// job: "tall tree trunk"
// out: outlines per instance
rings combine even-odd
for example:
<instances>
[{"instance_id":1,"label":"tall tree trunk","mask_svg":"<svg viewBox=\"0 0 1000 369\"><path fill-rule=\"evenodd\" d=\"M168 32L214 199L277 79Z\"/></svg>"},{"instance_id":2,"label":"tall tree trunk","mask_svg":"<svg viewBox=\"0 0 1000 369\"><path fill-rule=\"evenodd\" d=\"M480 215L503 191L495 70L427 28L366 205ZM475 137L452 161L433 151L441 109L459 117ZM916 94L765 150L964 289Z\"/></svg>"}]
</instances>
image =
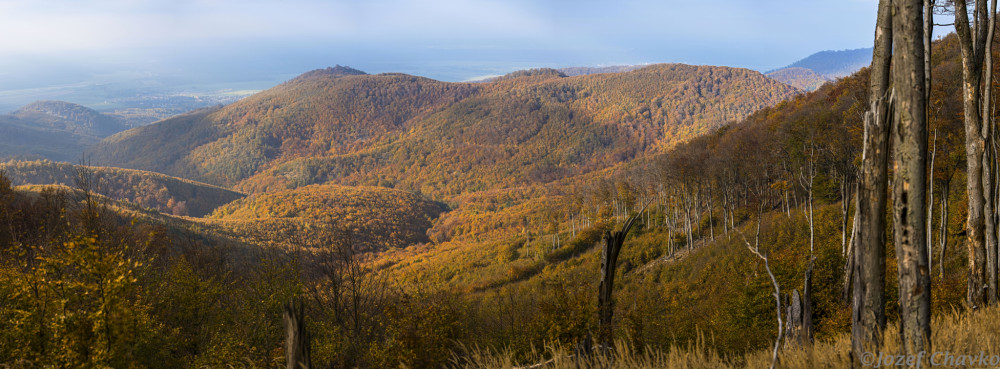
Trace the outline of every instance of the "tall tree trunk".
<instances>
[{"instance_id":1,"label":"tall tree trunk","mask_svg":"<svg viewBox=\"0 0 1000 369\"><path fill-rule=\"evenodd\" d=\"M929 270L933 270L933 254L932 250L933 240L933 229L932 222L934 202L934 168L936 153L937 130L935 129L934 134L934 138L932 142L932 148L930 156L930 161L928 173L928 196L926 221L927 239L927 246L926 244L928 259L927 264ZM925 12L928 8L925 4ZM928 81L926 77L924 81ZM929 85L925 84L925 88ZM926 46L924 51L927 51Z\"/></svg>"},{"instance_id":2,"label":"tall tree trunk","mask_svg":"<svg viewBox=\"0 0 1000 369\"><path fill-rule=\"evenodd\" d=\"M848 227L850 222L850 213L851 205L854 201L853 187L854 187L853 183L850 183L849 174L844 174L841 186L841 210L842 214L841 235L842 241L841 255L846 257L849 233Z\"/></svg>"},{"instance_id":3,"label":"tall tree trunk","mask_svg":"<svg viewBox=\"0 0 1000 369\"><path fill-rule=\"evenodd\" d=\"M933 18L935 0L924 0L924 28L923 32L924 42L924 95L925 101L929 104L931 100L932 72L932 40L934 23ZM929 199L928 203L927 220L927 240L928 268L933 270L932 233L932 221L934 201L933 197L934 193L934 163L936 152L937 129L935 129L928 176L928 181L929 185L928 192ZM925 118L929 125L930 119L930 109L925 109Z\"/></svg>"},{"instance_id":4,"label":"tall tree trunk","mask_svg":"<svg viewBox=\"0 0 1000 369\"><path fill-rule=\"evenodd\" d=\"M893 29L895 45L893 83L896 96L894 147L894 178L893 182L894 234L898 264L900 319L900 337L905 353L913 355L923 352L929 352L930 340L930 274L927 263L926 226L924 219L926 212L927 150L926 106L924 86L923 7L922 0L894 0Z\"/></svg>"},{"instance_id":5,"label":"tall tree trunk","mask_svg":"<svg viewBox=\"0 0 1000 369\"><path fill-rule=\"evenodd\" d=\"M880 0L879 4L869 87L869 108L864 117L864 137L861 175L859 179L858 206L859 227L854 259L854 267L852 311L852 361L860 363L861 355L881 347L881 337L886 324L885 309L885 219L890 119L892 107L888 91L893 34L891 0Z\"/></svg>"},{"instance_id":6,"label":"tall tree trunk","mask_svg":"<svg viewBox=\"0 0 1000 369\"><path fill-rule=\"evenodd\" d=\"M924 0L924 15L923 19L924 23L923 35L924 39L924 57L923 61L924 71L924 84L925 92L924 97L927 102L931 102L932 68L931 62L932 58L932 44L933 29L934 25L933 20L935 0ZM926 115L929 123L929 109Z\"/></svg>"},{"instance_id":7,"label":"tall tree trunk","mask_svg":"<svg viewBox=\"0 0 1000 369\"><path fill-rule=\"evenodd\" d=\"M941 221L940 230L938 233L938 242L940 245L940 249L938 257L938 267L940 271L939 277L944 278L944 254L948 249L948 196L950 185L948 181L941 184Z\"/></svg>"},{"instance_id":8,"label":"tall tree trunk","mask_svg":"<svg viewBox=\"0 0 1000 369\"><path fill-rule=\"evenodd\" d=\"M855 210L850 236L845 254L845 262L842 298L846 302L851 295L851 291L852 284L856 275L854 274L858 248L860 227L860 220L861 218L858 214L860 193L855 193L853 199Z\"/></svg>"},{"instance_id":9,"label":"tall tree trunk","mask_svg":"<svg viewBox=\"0 0 1000 369\"><path fill-rule=\"evenodd\" d=\"M988 18L986 7L977 5L975 17L975 34L969 24L966 0L955 0L955 26L962 50L964 115L966 138L968 215L967 222L967 242L969 271L967 297L969 305L974 309L984 306L987 302L985 292L983 288L986 284L986 248L984 206L983 174L984 140L982 136L982 123L980 107L982 70L987 34L985 24Z\"/></svg>"},{"instance_id":10,"label":"tall tree trunk","mask_svg":"<svg viewBox=\"0 0 1000 369\"><path fill-rule=\"evenodd\" d=\"M992 177L991 173L992 165L992 150L988 145L993 144L990 139L992 127L992 74L993 70L992 55L992 46L995 29L996 0L992 0L989 16L989 22L984 52L984 63L983 78L981 83L983 91L981 106L983 123L982 124L982 137L984 141L983 170L984 221L985 243L987 252L988 300L990 304L997 304L997 236L996 231L997 227L993 209L993 194L995 190L992 184Z\"/></svg>"},{"instance_id":11,"label":"tall tree trunk","mask_svg":"<svg viewBox=\"0 0 1000 369\"><path fill-rule=\"evenodd\" d=\"M708 189L707 200L707 204L709 215L710 240L713 241L715 240L714 227L714 217L712 200L713 198L713 193L711 184L709 184Z\"/></svg>"},{"instance_id":12,"label":"tall tree trunk","mask_svg":"<svg viewBox=\"0 0 1000 369\"><path fill-rule=\"evenodd\" d=\"M286 369L307 369L311 368L309 337L305 327L304 314L304 305L300 302L293 302L285 305L283 318L286 328Z\"/></svg>"},{"instance_id":13,"label":"tall tree trunk","mask_svg":"<svg viewBox=\"0 0 1000 369\"><path fill-rule=\"evenodd\" d=\"M808 220L810 231L810 259L814 251L815 236L813 199L814 193L814 183L816 174L815 165L815 144L811 142L808 185Z\"/></svg>"},{"instance_id":14,"label":"tall tree trunk","mask_svg":"<svg viewBox=\"0 0 1000 369\"><path fill-rule=\"evenodd\" d=\"M728 222L728 200L729 202L728 195L728 189L723 188L722 193L722 222L724 234L729 239Z\"/></svg>"},{"instance_id":15,"label":"tall tree trunk","mask_svg":"<svg viewBox=\"0 0 1000 369\"><path fill-rule=\"evenodd\" d=\"M950 181L946 181L942 183L941 196L942 205L939 229L939 259L938 263L940 272L939 277L944 278L945 256L948 240L947 228L949 215L949 205Z\"/></svg>"}]
</instances>

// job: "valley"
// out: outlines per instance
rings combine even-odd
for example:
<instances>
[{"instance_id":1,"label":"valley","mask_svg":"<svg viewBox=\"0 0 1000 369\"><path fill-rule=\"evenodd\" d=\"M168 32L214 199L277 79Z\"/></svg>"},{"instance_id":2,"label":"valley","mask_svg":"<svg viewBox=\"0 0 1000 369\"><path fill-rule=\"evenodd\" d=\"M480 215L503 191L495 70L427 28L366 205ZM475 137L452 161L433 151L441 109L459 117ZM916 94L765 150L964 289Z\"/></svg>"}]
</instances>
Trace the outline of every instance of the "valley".
<instances>
[{"instance_id":1,"label":"valley","mask_svg":"<svg viewBox=\"0 0 1000 369\"><path fill-rule=\"evenodd\" d=\"M369 73L342 65L310 71L275 86L231 102L156 116L102 113L69 102L35 102L0 118L0 299L0 364L65 367L284 367L299 359L329 368L510 368L542 364L557 367L616 365L620 367L811 367L824 360L834 367L852 366L850 331L858 324L852 293L860 281L861 197L867 187L865 143L872 133L872 82L878 76L872 48L820 53L766 74L743 68L680 64L523 70L476 82L446 82L402 73ZM968 307L969 180L962 94L962 41L953 33L933 43L926 120L932 162L927 163L926 250L927 314L935 323L934 347L1000 354L978 342L993 342L996 306ZM913 258L894 254L899 242L882 234L885 336L907 322L906 270ZM609 244L626 223L621 253L610 257ZM885 338L884 351L905 352L896 338ZM881 213L890 232L903 221ZM986 167L996 169L998 161L987 153ZM598 291L613 284L609 297ZM1000 215L994 202L986 212Z\"/></svg>"}]
</instances>

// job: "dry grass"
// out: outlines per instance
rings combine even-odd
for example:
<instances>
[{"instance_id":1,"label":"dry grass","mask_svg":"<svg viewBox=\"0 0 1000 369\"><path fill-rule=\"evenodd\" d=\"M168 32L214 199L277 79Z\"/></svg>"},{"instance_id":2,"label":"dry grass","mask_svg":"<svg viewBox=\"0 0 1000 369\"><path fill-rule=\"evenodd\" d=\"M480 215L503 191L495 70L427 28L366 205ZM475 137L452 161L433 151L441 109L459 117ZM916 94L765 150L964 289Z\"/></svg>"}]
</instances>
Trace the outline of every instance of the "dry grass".
<instances>
[{"instance_id":1,"label":"dry grass","mask_svg":"<svg viewBox=\"0 0 1000 369\"><path fill-rule=\"evenodd\" d=\"M749 353L742 357L724 357L714 353L701 341L689 347L674 347L668 350L649 349L637 350L626 348L610 355L595 355L589 363L577 363L571 352L551 348L533 355L536 360L528 364L515 363L510 352L469 349L452 361L452 368L471 369L511 369L526 368L549 369L605 368L614 369L635 369L656 368L660 369L739 368L768 368L771 363L771 351L766 349ZM955 365L924 365L928 367L961 368L998 367L987 362L983 366L976 363L960 364L961 354L977 357L982 353L987 359L996 354L1000 359L1000 308L993 307L978 312L966 313L955 310L935 316L932 320L932 347L928 356L938 352L937 363L941 364L946 357L944 352L953 356ZM850 336L845 333L830 341L818 342L811 347L781 350L779 356L778 368L850 368ZM895 324L887 328L887 341L881 353L893 355L901 353Z\"/></svg>"}]
</instances>

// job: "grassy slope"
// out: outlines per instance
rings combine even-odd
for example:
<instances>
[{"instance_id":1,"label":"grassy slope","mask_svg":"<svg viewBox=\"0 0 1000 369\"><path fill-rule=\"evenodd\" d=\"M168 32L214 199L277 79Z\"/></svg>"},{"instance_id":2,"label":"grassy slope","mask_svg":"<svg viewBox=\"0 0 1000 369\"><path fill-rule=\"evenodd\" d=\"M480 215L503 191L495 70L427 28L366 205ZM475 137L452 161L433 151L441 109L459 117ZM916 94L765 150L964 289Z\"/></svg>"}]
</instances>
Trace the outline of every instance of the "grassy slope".
<instances>
[{"instance_id":1,"label":"grassy slope","mask_svg":"<svg viewBox=\"0 0 1000 369\"><path fill-rule=\"evenodd\" d=\"M1000 341L993 332L1000 331L1000 308L992 307L984 310L966 313L951 311L938 314L932 318L932 341L931 346L936 354L928 367L935 363L943 367L972 368L990 366L971 362L981 354L988 359L1000 355ZM766 349L751 352L744 356L732 358L718 355L707 347L708 343L703 340L691 345L676 345L667 350L626 348L612 357L596 357L592 363L583 367L622 369L672 369L676 368L701 369L768 368L772 363L771 351ZM812 347L782 350L779 354L779 368L851 368L850 349L850 338L848 334L841 334L818 342ZM468 355L452 363L451 368L478 369L502 369L517 368L517 360L507 352L493 352L469 348ZM544 368L561 369L582 368L571 351L551 349L537 354L528 363L547 363ZM896 334L889 334L885 347L872 354L895 355L903 354ZM894 324L890 324L886 332L895 332L899 328ZM623 341L620 346L628 346Z\"/></svg>"}]
</instances>

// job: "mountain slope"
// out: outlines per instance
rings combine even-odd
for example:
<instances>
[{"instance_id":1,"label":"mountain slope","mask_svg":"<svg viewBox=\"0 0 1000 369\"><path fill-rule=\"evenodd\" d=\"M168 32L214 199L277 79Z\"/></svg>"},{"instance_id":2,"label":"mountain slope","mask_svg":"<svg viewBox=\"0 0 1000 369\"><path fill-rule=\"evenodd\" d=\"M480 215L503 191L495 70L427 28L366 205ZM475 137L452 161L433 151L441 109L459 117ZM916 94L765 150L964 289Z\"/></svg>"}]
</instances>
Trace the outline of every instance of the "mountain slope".
<instances>
[{"instance_id":1,"label":"mountain slope","mask_svg":"<svg viewBox=\"0 0 1000 369\"><path fill-rule=\"evenodd\" d=\"M871 64L872 48L862 48L860 49L842 50L836 51L830 50L818 52L782 68L767 72L767 76L807 91L814 90L824 83L830 81L847 76Z\"/></svg>"},{"instance_id":2,"label":"mountain slope","mask_svg":"<svg viewBox=\"0 0 1000 369\"><path fill-rule=\"evenodd\" d=\"M61 185L74 187L79 173L87 173L95 179L94 189L96 193L112 199L126 201L163 212L176 215L204 216L222 205L244 197L244 195L233 191L210 185L150 172L127 169L100 167L88 167L48 161L13 161L0 164L0 171L5 171L13 185Z\"/></svg>"},{"instance_id":3,"label":"mountain slope","mask_svg":"<svg viewBox=\"0 0 1000 369\"><path fill-rule=\"evenodd\" d=\"M10 114L24 122L31 122L37 126L70 132L75 134L98 137L106 137L129 128L120 118L104 114L80 105L61 101L38 101L22 107Z\"/></svg>"},{"instance_id":4,"label":"mountain slope","mask_svg":"<svg viewBox=\"0 0 1000 369\"><path fill-rule=\"evenodd\" d=\"M89 146L112 134L129 128L121 119L75 104L58 101L40 101L25 106L10 114L0 116L0 157L20 159L48 159L62 161L74 161Z\"/></svg>"},{"instance_id":5,"label":"mountain slope","mask_svg":"<svg viewBox=\"0 0 1000 369\"><path fill-rule=\"evenodd\" d=\"M784 68L803 68L811 70L827 78L832 79L843 77L851 74L864 67L870 65L872 54L872 48L858 48L860 49L840 50L828 50L815 53L805 58L795 62Z\"/></svg>"},{"instance_id":6,"label":"mountain slope","mask_svg":"<svg viewBox=\"0 0 1000 369\"><path fill-rule=\"evenodd\" d=\"M771 78L790 85L805 91L811 91L815 90L825 83L829 81L829 79L809 69L798 67L788 67L765 74Z\"/></svg>"},{"instance_id":7,"label":"mountain slope","mask_svg":"<svg viewBox=\"0 0 1000 369\"><path fill-rule=\"evenodd\" d=\"M428 201L408 192L378 187L321 185L313 185L294 189L256 195L232 202L217 209L205 221L211 224L227 226L238 234L255 233L263 235L279 235L269 243L278 244L288 241L278 239L288 234L303 233L298 228L305 224L316 228L331 227L350 236L366 250L382 250L428 241L427 232L433 222L445 209L439 204Z\"/></svg>"},{"instance_id":8,"label":"mountain slope","mask_svg":"<svg viewBox=\"0 0 1000 369\"><path fill-rule=\"evenodd\" d=\"M618 73L627 72L643 68L646 65L614 65L616 66L596 67L573 67L561 68L558 70L568 76L572 76L607 73Z\"/></svg>"},{"instance_id":9,"label":"mountain slope","mask_svg":"<svg viewBox=\"0 0 1000 369\"><path fill-rule=\"evenodd\" d=\"M11 159L47 159L63 161L75 161L86 146L100 142L97 138L77 135L66 131L50 129L35 126L29 123L8 115L9 116L0 116L0 157Z\"/></svg>"},{"instance_id":10,"label":"mountain slope","mask_svg":"<svg viewBox=\"0 0 1000 369\"><path fill-rule=\"evenodd\" d=\"M742 69L671 64L650 66L633 72L569 77L554 73L518 73L486 83L448 83L399 74L366 75L312 72L224 108L167 120L120 134L103 141L92 153L95 163L149 170L252 191L299 186L330 181L341 184L401 185L403 189L445 195L515 184L546 182L615 165L647 152L661 150L692 135L704 133L762 107L772 105L793 95L795 90L752 71Z\"/></svg>"}]
</instances>

